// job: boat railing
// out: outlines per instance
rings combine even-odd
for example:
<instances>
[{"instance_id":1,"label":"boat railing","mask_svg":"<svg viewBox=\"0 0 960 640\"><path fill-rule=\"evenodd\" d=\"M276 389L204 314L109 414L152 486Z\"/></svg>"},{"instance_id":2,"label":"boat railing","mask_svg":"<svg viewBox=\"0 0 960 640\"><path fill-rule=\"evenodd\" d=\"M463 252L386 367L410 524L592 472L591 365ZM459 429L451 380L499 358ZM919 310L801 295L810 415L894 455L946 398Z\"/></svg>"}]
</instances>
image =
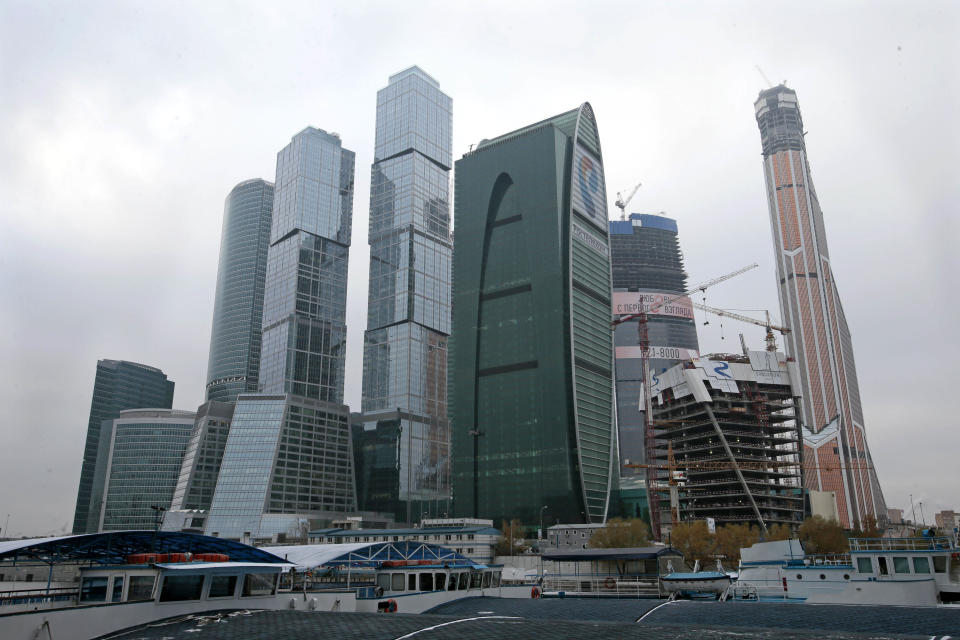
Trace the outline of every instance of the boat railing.
<instances>
[{"instance_id":1,"label":"boat railing","mask_svg":"<svg viewBox=\"0 0 960 640\"><path fill-rule=\"evenodd\" d=\"M75 587L62 587L60 588L41 588L33 589L0 591L0 607L27 604L39 604L51 602L62 602L76 600L79 595L79 589Z\"/></svg>"},{"instance_id":2,"label":"boat railing","mask_svg":"<svg viewBox=\"0 0 960 640\"><path fill-rule=\"evenodd\" d=\"M660 595L659 576L655 574L637 574L629 575L601 574L548 574L543 577L542 588L544 592L558 592L594 595L598 597L609 597L632 598L655 596Z\"/></svg>"},{"instance_id":3,"label":"boat railing","mask_svg":"<svg viewBox=\"0 0 960 640\"><path fill-rule=\"evenodd\" d=\"M853 538L849 539L850 548L851 552L898 551L925 551L941 549L953 549L954 545L949 537L933 537L931 538Z\"/></svg>"},{"instance_id":4,"label":"boat railing","mask_svg":"<svg viewBox=\"0 0 960 640\"><path fill-rule=\"evenodd\" d=\"M804 564L812 566L847 566L851 564L851 559L849 554L807 554L804 558Z\"/></svg>"}]
</instances>

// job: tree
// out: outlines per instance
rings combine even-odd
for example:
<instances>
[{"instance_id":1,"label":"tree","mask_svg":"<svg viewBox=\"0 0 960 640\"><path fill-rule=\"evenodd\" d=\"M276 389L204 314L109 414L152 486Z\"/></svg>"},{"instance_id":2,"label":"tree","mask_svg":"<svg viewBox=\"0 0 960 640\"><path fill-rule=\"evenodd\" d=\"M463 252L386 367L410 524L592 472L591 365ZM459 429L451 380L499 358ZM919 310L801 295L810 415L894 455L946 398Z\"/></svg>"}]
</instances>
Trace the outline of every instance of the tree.
<instances>
[{"instance_id":1,"label":"tree","mask_svg":"<svg viewBox=\"0 0 960 640\"><path fill-rule=\"evenodd\" d=\"M788 540L794 537L793 533L788 525L777 523L768 527L766 536L765 537L765 541L769 541Z\"/></svg>"},{"instance_id":2,"label":"tree","mask_svg":"<svg viewBox=\"0 0 960 640\"><path fill-rule=\"evenodd\" d=\"M730 563L736 566L739 562L742 548L749 547L760 540L760 530L747 522L743 524L730 524L717 528L715 536L715 552L726 557Z\"/></svg>"},{"instance_id":3,"label":"tree","mask_svg":"<svg viewBox=\"0 0 960 640\"><path fill-rule=\"evenodd\" d=\"M604 527L595 531L588 542L588 548L625 548L646 546L649 541L649 530L645 521L635 518L630 519L618 518L609 519Z\"/></svg>"},{"instance_id":4,"label":"tree","mask_svg":"<svg viewBox=\"0 0 960 640\"><path fill-rule=\"evenodd\" d=\"M682 552L686 561L692 564L695 560L699 560L703 563L710 560L714 552L715 541L712 533L711 535L704 520L685 523L680 523L673 526L671 533L671 545Z\"/></svg>"},{"instance_id":5,"label":"tree","mask_svg":"<svg viewBox=\"0 0 960 640\"><path fill-rule=\"evenodd\" d=\"M502 521L501 528L502 535L498 539L494 550L494 554L500 556L506 556L519 554L527 549L522 543L523 538L522 525L518 519L512 519L509 523L505 520Z\"/></svg>"},{"instance_id":6,"label":"tree","mask_svg":"<svg viewBox=\"0 0 960 640\"><path fill-rule=\"evenodd\" d=\"M873 515L867 515L862 522L862 528L858 528L853 530L850 537L859 538L877 538L882 537L883 533L881 529L878 527L876 519Z\"/></svg>"},{"instance_id":7,"label":"tree","mask_svg":"<svg viewBox=\"0 0 960 640\"><path fill-rule=\"evenodd\" d=\"M849 548L847 537L842 527L833 519L828 520L820 516L813 516L802 523L798 530L798 538L803 542L804 548L807 553L823 554L828 553L846 553Z\"/></svg>"}]
</instances>

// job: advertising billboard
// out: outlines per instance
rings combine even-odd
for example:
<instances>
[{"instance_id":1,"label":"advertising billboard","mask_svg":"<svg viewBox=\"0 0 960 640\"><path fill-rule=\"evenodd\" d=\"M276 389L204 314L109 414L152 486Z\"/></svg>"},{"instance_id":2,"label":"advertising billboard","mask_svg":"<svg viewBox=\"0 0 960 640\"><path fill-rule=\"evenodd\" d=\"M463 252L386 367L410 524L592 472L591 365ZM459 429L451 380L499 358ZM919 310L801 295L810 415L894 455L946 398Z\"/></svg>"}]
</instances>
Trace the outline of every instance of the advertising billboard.
<instances>
[{"instance_id":1,"label":"advertising billboard","mask_svg":"<svg viewBox=\"0 0 960 640\"><path fill-rule=\"evenodd\" d=\"M574 161L572 175L572 205L574 209L592 223L601 228L606 235L608 218L605 186L602 163L581 145L577 144L574 150Z\"/></svg>"},{"instance_id":2,"label":"advertising billboard","mask_svg":"<svg viewBox=\"0 0 960 640\"><path fill-rule=\"evenodd\" d=\"M614 316L634 314L643 311L650 313L650 308L655 305L662 305L650 315L675 317L693 319L693 307L690 298L685 296L675 300L665 305L661 304L665 301L673 298L675 294L671 294L647 292L628 292L616 291L612 293L613 299L613 312Z\"/></svg>"}]
</instances>

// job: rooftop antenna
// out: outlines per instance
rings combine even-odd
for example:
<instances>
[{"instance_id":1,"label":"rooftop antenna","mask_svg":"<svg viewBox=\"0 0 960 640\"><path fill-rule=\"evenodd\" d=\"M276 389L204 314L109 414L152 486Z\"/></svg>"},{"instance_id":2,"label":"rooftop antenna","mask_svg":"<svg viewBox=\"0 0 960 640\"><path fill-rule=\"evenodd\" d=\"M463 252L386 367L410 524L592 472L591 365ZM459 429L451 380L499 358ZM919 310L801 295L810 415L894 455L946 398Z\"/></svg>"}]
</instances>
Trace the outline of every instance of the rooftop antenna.
<instances>
[{"instance_id":1,"label":"rooftop antenna","mask_svg":"<svg viewBox=\"0 0 960 640\"><path fill-rule=\"evenodd\" d=\"M763 79L768 85L768 88L773 88L773 84L771 82L765 74L759 65L755 65L755 69L756 69Z\"/></svg>"}]
</instances>

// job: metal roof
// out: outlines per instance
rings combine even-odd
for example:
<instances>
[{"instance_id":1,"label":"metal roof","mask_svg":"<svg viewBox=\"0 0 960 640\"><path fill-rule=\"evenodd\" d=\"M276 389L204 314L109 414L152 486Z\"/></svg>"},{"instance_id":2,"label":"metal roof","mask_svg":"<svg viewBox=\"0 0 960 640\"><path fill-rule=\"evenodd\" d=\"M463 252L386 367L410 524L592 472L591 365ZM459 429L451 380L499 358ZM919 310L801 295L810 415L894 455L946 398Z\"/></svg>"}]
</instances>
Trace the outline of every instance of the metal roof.
<instances>
[{"instance_id":1,"label":"metal roof","mask_svg":"<svg viewBox=\"0 0 960 640\"><path fill-rule=\"evenodd\" d=\"M92 564L126 564L128 555L141 553L216 553L228 555L231 560L242 562L283 563L283 559L272 554L238 542L192 533L141 530L137 531L122 531L60 537L20 540L0 542L0 561L15 561L19 563L37 562L47 564L54 564L62 562L88 561Z\"/></svg>"},{"instance_id":2,"label":"metal roof","mask_svg":"<svg viewBox=\"0 0 960 640\"><path fill-rule=\"evenodd\" d=\"M340 529L334 528L309 531L309 535L315 537L320 535L346 537L359 536L408 535L428 535L451 534L474 534L495 535L499 536L501 532L495 528L487 526L438 526L438 527L382 529Z\"/></svg>"},{"instance_id":3,"label":"metal roof","mask_svg":"<svg viewBox=\"0 0 960 640\"><path fill-rule=\"evenodd\" d=\"M682 553L676 549L669 547L651 546L653 547L629 548L608 548L545 551L542 559L560 561L603 560L607 559L616 560L647 559L653 559L663 556L671 556L682 557Z\"/></svg>"},{"instance_id":4,"label":"metal roof","mask_svg":"<svg viewBox=\"0 0 960 640\"><path fill-rule=\"evenodd\" d=\"M274 546L261 548L303 569L338 566L365 567L375 567L384 561L412 560L425 561L432 561L438 564L448 564L456 566L477 566L475 562L469 558L439 545L422 542L408 541L392 542Z\"/></svg>"}]
</instances>

